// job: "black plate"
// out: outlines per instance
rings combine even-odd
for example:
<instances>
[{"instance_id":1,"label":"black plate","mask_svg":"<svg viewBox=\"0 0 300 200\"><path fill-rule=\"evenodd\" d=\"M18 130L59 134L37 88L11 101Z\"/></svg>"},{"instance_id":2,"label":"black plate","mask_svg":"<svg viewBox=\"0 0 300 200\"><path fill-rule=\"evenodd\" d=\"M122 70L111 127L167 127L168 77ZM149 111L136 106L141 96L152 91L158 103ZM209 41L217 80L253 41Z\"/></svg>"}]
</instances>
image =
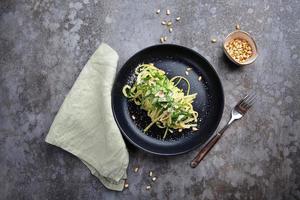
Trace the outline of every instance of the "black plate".
<instances>
[{"instance_id":1,"label":"black plate","mask_svg":"<svg viewBox=\"0 0 300 200\"><path fill-rule=\"evenodd\" d=\"M206 59L196 52L188 48L176 45L166 44L164 45L158 45L149 47L137 53L128 60L120 70L117 75L112 90L112 108L115 119L123 135L134 145L148 152L160 155L174 155L187 152L205 143L211 136L216 129L222 116L224 104L224 96L221 82L216 72L210 63ZM164 140L160 139L165 131L153 125L146 135L142 130L151 122L145 111L142 110L132 102L127 100L122 93L122 89L125 84L132 85L135 80L134 70L140 63L152 63L159 68L167 72L167 76L171 78L177 75L181 75L185 77L190 81L191 87L191 93L198 93L196 99L193 104L194 109L199 113L198 131L194 132L190 130L186 130L180 133L176 132L167 136ZM178 86L186 91L186 86L183 81ZM187 66L192 68L187 76L185 73ZM203 77L201 81L198 80L199 76ZM131 119L133 114L136 120Z\"/></svg>"}]
</instances>

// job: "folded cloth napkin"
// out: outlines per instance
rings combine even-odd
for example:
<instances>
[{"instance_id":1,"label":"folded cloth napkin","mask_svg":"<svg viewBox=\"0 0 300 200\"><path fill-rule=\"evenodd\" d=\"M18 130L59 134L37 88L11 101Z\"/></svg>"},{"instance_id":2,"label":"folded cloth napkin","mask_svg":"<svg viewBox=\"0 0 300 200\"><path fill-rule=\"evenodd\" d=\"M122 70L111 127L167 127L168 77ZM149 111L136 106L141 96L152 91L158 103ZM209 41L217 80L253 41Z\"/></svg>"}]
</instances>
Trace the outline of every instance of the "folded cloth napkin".
<instances>
[{"instance_id":1,"label":"folded cloth napkin","mask_svg":"<svg viewBox=\"0 0 300 200\"><path fill-rule=\"evenodd\" d=\"M45 140L46 142L59 147L77 156L104 185L109 189L120 191L123 190L128 164L128 153L126 147L119 130L115 122L111 108L111 91L113 82L115 75L118 59L117 53L110 47L106 44L101 44L89 60L80 74L69 93L66 97L56 116L47 136Z\"/></svg>"}]
</instances>

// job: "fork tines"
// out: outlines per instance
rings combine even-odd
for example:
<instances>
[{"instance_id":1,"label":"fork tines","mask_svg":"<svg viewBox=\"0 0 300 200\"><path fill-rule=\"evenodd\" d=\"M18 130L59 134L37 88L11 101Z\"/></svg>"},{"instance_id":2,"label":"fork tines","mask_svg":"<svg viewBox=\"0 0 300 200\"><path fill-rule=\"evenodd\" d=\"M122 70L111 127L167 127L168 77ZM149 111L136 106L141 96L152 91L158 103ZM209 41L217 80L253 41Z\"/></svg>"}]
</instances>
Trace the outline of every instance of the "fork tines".
<instances>
[{"instance_id":1,"label":"fork tines","mask_svg":"<svg viewBox=\"0 0 300 200\"><path fill-rule=\"evenodd\" d=\"M241 101L239 105L244 109L248 110L255 102L256 96L257 95L253 92L250 93L244 97Z\"/></svg>"}]
</instances>

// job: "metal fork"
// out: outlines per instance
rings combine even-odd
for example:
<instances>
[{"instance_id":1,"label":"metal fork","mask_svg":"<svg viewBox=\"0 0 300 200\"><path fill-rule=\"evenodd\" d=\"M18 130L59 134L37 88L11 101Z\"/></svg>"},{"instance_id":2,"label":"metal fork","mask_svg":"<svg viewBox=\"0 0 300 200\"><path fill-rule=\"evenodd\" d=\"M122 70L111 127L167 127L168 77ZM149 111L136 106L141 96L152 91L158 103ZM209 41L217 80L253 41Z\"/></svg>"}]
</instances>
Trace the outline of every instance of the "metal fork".
<instances>
[{"instance_id":1,"label":"metal fork","mask_svg":"<svg viewBox=\"0 0 300 200\"><path fill-rule=\"evenodd\" d=\"M227 124L216 134L211 138L199 152L196 156L191 162L190 164L192 168L195 168L200 162L207 154L218 141L226 130L228 129L233 122L242 118L245 114L251 107L254 104L256 96L255 93L251 93L247 95L244 98L238 102L236 106L232 109L231 113L231 117Z\"/></svg>"}]
</instances>

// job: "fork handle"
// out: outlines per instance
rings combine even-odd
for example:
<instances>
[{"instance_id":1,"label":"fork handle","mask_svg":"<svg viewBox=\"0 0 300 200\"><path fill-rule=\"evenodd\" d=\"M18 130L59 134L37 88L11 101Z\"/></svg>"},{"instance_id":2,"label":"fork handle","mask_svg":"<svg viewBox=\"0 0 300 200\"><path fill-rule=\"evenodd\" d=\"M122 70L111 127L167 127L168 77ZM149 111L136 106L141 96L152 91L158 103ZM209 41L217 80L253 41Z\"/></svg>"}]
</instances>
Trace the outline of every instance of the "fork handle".
<instances>
[{"instance_id":1,"label":"fork handle","mask_svg":"<svg viewBox=\"0 0 300 200\"><path fill-rule=\"evenodd\" d=\"M199 152L196 156L191 162L190 164L192 168L194 168L198 166L198 165L201 161L207 154L218 141L221 137L225 131L230 125L232 123L229 123L223 127L217 134L212 137L209 141Z\"/></svg>"}]
</instances>

